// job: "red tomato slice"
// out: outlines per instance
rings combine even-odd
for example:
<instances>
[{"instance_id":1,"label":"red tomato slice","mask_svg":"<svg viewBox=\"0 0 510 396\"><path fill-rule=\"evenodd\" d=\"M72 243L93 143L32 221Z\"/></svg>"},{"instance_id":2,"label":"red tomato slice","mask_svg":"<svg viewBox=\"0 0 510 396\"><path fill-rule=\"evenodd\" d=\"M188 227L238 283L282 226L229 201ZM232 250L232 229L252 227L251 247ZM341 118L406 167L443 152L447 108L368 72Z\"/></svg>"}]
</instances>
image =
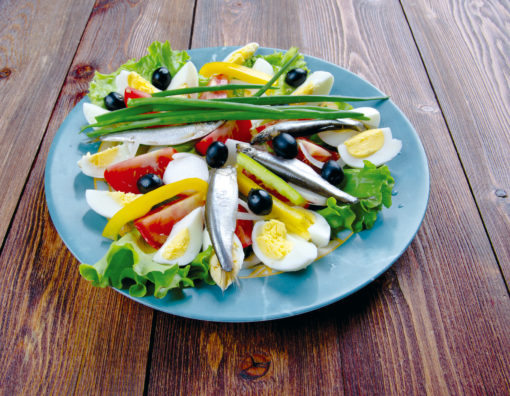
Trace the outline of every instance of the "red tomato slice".
<instances>
[{"instance_id":1,"label":"red tomato slice","mask_svg":"<svg viewBox=\"0 0 510 396\"><path fill-rule=\"evenodd\" d=\"M138 179L142 176L150 173L155 174L162 178L167 165L171 161L173 156L177 151L173 148L169 147L134 157L129 159L109 166L105 171L104 176L107 183L115 190L125 192L140 193L137 186Z\"/></svg>"},{"instance_id":2,"label":"red tomato slice","mask_svg":"<svg viewBox=\"0 0 510 396\"><path fill-rule=\"evenodd\" d=\"M217 75L215 75L211 77L207 85L208 86L217 86L226 85L230 83L228 76L221 74ZM201 94L199 98L202 99L226 98L227 98L227 91L212 91L210 92L205 92Z\"/></svg>"},{"instance_id":3,"label":"red tomato slice","mask_svg":"<svg viewBox=\"0 0 510 396\"><path fill-rule=\"evenodd\" d=\"M321 162L325 162L332 159L334 160L338 160L339 156L337 152L331 151L305 138L297 138L297 142L302 144L309 154L315 159ZM305 157L299 144L299 150L297 158L302 161L310 165L309 161Z\"/></svg>"},{"instance_id":4,"label":"red tomato slice","mask_svg":"<svg viewBox=\"0 0 510 396\"><path fill-rule=\"evenodd\" d=\"M233 139L245 142L251 142L251 120L239 120L237 121L227 121L215 130L200 140L195 146L195 148L200 155L205 155L209 145L216 141L224 142L228 139Z\"/></svg>"},{"instance_id":5,"label":"red tomato slice","mask_svg":"<svg viewBox=\"0 0 510 396\"><path fill-rule=\"evenodd\" d=\"M254 225L253 221L249 220L239 220L239 218L236 222L236 226L235 233L238 237L241 242L243 249L251 245L252 241L251 237ZM239 205L238 208L239 211L247 213L246 209Z\"/></svg>"},{"instance_id":6,"label":"red tomato slice","mask_svg":"<svg viewBox=\"0 0 510 396\"><path fill-rule=\"evenodd\" d=\"M130 99L143 98L151 97L151 95L150 94L131 87L127 87L125 90L124 97L124 101L126 105L127 108L128 106L128 100Z\"/></svg>"},{"instance_id":7,"label":"red tomato slice","mask_svg":"<svg viewBox=\"0 0 510 396\"><path fill-rule=\"evenodd\" d=\"M157 249L161 247L166 240L172 229L175 224L196 208L205 205L205 197L201 194L194 194L189 196L172 202L162 207L148 213L148 214L134 222L135 226L148 244Z\"/></svg>"}]
</instances>

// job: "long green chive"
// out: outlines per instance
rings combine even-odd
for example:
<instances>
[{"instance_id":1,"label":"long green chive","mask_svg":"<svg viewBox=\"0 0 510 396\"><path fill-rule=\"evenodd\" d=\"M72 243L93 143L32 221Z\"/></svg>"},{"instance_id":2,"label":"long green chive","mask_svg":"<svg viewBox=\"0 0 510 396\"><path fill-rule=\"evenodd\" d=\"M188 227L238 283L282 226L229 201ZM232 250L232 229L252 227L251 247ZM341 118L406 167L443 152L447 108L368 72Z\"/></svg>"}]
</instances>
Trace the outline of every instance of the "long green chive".
<instances>
[{"instance_id":1,"label":"long green chive","mask_svg":"<svg viewBox=\"0 0 510 396\"><path fill-rule=\"evenodd\" d=\"M282 66L282 68L276 73L274 75L262 88L253 95L255 97L259 97L268 90L276 80L286 71L299 55L299 52L296 51L296 52L292 58Z\"/></svg>"},{"instance_id":2,"label":"long green chive","mask_svg":"<svg viewBox=\"0 0 510 396\"><path fill-rule=\"evenodd\" d=\"M265 85L257 84L227 84L223 85L215 86L193 87L176 89L163 91L152 94L152 97L164 97L168 96L189 94L198 93L218 91L228 90L247 89L254 89L261 88ZM270 87L267 89L278 89L278 87Z\"/></svg>"},{"instance_id":3,"label":"long green chive","mask_svg":"<svg viewBox=\"0 0 510 396\"><path fill-rule=\"evenodd\" d=\"M298 103L323 102L347 102L370 101L377 101L390 99L388 96L376 97L356 97L336 95L276 95L272 96L256 97L251 96L247 97L217 98L210 100L219 101L228 101L234 103L247 103L261 105L278 105Z\"/></svg>"},{"instance_id":4,"label":"long green chive","mask_svg":"<svg viewBox=\"0 0 510 396\"><path fill-rule=\"evenodd\" d=\"M261 118L261 114L253 111L231 111L211 110L198 112L191 111L160 113L151 115L152 117L148 119L139 120L118 124L105 125L86 134L90 137L93 138L112 133L150 127L188 123L205 122L227 120L248 120ZM351 118L363 120L367 119L363 114L349 111L335 111L331 112L327 111L299 110L288 109L290 110L282 110L281 113L273 113L263 114L263 119L292 119L307 118L324 119ZM97 126L95 123L89 126Z\"/></svg>"}]
</instances>

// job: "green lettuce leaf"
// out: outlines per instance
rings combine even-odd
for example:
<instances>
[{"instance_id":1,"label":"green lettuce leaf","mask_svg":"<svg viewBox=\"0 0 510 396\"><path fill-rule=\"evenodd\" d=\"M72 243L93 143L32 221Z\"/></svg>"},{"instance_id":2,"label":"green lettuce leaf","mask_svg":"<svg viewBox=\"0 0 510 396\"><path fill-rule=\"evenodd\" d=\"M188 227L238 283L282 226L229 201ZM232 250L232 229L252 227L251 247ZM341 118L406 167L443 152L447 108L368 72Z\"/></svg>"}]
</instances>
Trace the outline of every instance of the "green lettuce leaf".
<instances>
[{"instance_id":1,"label":"green lettuce leaf","mask_svg":"<svg viewBox=\"0 0 510 396\"><path fill-rule=\"evenodd\" d=\"M153 295L157 298L164 298L169 290L186 288L195 286L195 281L203 281L209 284L215 284L209 273L209 264L212 253L212 247L201 253L190 264L184 267L160 264L153 261L155 250L145 243L138 232L135 230L128 233L117 241L113 242L104 257L94 265L82 264L78 267L80 274L94 286L103 287L111 286L118 289L129 288L129 294L134 297L142 297L148 295Z\"/></svg>"},{"instance_id":2,"label":"green lettuce leaf","mask_svg":"<svg viewBox=\"0 0 510 396\"><path fill-rule=\"evenodd\" d=\"M360 199L359 203L355 204L338 204L334 198L327 199L327 207L317 211L327 220L331 227L334 235L343 230L348 229L354 232L359 232L363 230L372 228L377 218L378 212L382 210L383 206L388 208L391 206L392 190L394 186L394 180L390 173L389 168L385 165L377 167L368 161L364 161L364 169L344 169L345 178L340 188L344 191Z\"/></svg>"},{"instance_id":3,"label":"green lettuce leaf","mask_svg":"<svg viewBox=\"0 0 510 396\"><path fill-rule=\"evenodd\" d=\"M148 54L138 60L132 59L123 64L114 72L110 74L102 74L96 71L94 77L89 86L89 97L92 103L104 107L104 97L116 89L115 83L115 79L121 70L134 71L151 82L152 74L159 67L164 66L168 68L172 76L184 65L190 56L184 51L173 51L168 41L163 43L155 41L147 49Z\"/></svg>"},{"instance_id":4,"label":"green lettuce leaf","mask_svg":"<svg viewBox=\"0 0 510 396\"><path fill-rule=\"evenodd\" d=\"M298 51L298 47L292 47L284 53L275 51L273 54L265 55L254 55L245 61L244 66L252 67L255 62L258 58L262 58L272 65L275 73L279 71ZM272 94L279 95L287 95L296 89L285 83L286 72L279 77L278 82L279 89L272 91ZM299 56L294 60L289 68L289 70L296 68L300 68L309 71L306 64L303 54L299 54Z\"/></svg>"}]
</instances>

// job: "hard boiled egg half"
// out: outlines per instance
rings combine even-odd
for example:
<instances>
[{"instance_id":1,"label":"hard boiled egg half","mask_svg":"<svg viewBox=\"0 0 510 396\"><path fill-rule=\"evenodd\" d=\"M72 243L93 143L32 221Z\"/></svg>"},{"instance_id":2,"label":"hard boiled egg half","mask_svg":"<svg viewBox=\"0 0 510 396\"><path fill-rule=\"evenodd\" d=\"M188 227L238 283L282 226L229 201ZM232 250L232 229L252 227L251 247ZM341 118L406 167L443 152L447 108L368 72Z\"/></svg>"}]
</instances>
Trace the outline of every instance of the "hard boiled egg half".
<instances>
[{"instance_id":1,"label":"hard boiled egg half","mask_svg":"<svg viewBox=\"0 0 510 396\"><path fill-rule=\"evenodd\" d=\"M179 70L172 79L170 84L167 89L170 90L183 88L198 87L198 73L196 68L194 64L190 61L189 61L179 69Z\"/></svg>"},{"instance_id":2,"label":"hard boiled egg half","mask_svg":"<svg viewBox=\"0 0 510 396\"><path fill-rule=\"evenodd\" d=\"M317 71L310 74L304 82L293 91L291 95L328 95L332 88L334 82L334 78L332 74L328 72L324 71Z\"/></svg>"},{"instance_id":3,"label":"hard boiled egg half","mask_svg":"<svg viewBox=\"0 0 510 396\"><path fill-rule=\"evenodd\" d=\"M171 265L176 264L183 267L193 261L200 251L202 246L203 218L203 208L200 207L195 209L174 225L167 239L160 249L154 255L153 260L158 263Z\"/></svg>"},{"instance_id":4,"label":"hard boiled egg half","mask_svg":"<svg viewBox=\"0 0 510 396\"><path fill-rule=\"evenodd\" d=\"M256 222L252 233L253 249L256 256L268 267L278 271L297 271L306 267L310 264L317 258L318 252L317 247L312 243L296 235L287 233L284 222L272 219L267 221L260 221Z\"/></svg>"},{"instance_id":5,"label":"hard boiled egg half","mask_svg":"<svg viewBox=\"0 0 510 396\"><path fill-rule=\"evenodd\" d=\"M115 214L118 211L127 204L131 202L143 194L126 193L118 191L110 191L87 189L85 193L86 202L93 211L107 218L112 218Z\"/></svg>"},{"instance_id":6,"label":"hard boiled egg half","mask_svg":"<svg viewBox=\"0 0 510 396\"><path fill-rule=\"evenodd\" d=\"M188 178L198 178L207 182L209 178L209 170L206 161L201 157L195 154L187 153L175 153L166 168L163 177L163 181L165 184L169 184Z\"/></svg>"},{"instance_id":7,"label":"hard boiled egg half","mask_svg":"<svg viewBox=\"0 0 510 396\"><path fill-rule=\"evenodd\" d=\"M125 90L128 86L135 89L151 94L160 91L158 88L154 87L151 83L136 72L132 71L121 70L115 79L116 91L120 94L124 96Z\"/></svg>"},{"instance_id":8,"label":"hard boiled egg half","mask_svg":"<svg viewBox=\"0 0 510 396\"><path fill-rule=\"evenodd\" d=\"M83 173L88 176L98 178L104 178L104 172L108 166L128 159L134 157L138 148L138 144L127 143L124 143L113 146L111 146L94 154L86 153L77 163Z\"/></svg>"},{"instance_id":9,"label":"hard boiled egg half","mask_svg":"<svg viewBox=\"0 0 510 396\"><path fill-rule=\"evenodd\" d=\"M259 44L255 42L252 42L236 50L235 50L225 57L224 62L239 64L241 65L255 53L259 47Z\"/></svg>"},{"instance_id":10,"label":"hard boiled egg half","mask_svg":"<svg viewBox=\"0 0 510 396\"><path fill-rule=\"evenodd\" d=\"M379 166L391 160L401 151L402 145L402 141L392 138L391 128L383 128L379 129L373 129L358 133L338 146L338 151L342 160L351 167L360 168L364 167L363 160L371 161L374 165Z\"/></svg>"}]
</instances>

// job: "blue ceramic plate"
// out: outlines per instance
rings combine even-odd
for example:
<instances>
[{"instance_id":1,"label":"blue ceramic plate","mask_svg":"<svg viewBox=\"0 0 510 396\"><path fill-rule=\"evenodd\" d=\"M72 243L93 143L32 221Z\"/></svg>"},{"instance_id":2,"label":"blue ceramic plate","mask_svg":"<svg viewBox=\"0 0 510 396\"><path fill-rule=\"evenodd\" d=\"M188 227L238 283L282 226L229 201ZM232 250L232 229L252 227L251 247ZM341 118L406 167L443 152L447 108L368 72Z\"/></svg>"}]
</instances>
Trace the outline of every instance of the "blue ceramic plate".
<instances>
[{"instance_id":1,"label":"blue ceramic plate","mask_svg":"<svg viewBox=\"0 0 510 396\"><path fill-rule=\"evenodd\" d=\"M382 102L369 102L362 105L376 107L381 112L381 126L391 127L394 137L403 140L403 151L388 164L396 182L392 208L383 210L374 227L351 237L340 247L302 271L271 276L242 279L239 286L232 286L223 293L217 286L202 285L194 289L187 289L178 297L169 293L163 300L152 297L136 298L138 302L164 312L195 319L226 322L242 322L261 321L287 317L314 310L344 298L371 282L388 268L406 249L414 237L424 217L429 193L429 172L424 150L417 134L405 116L389 99ZM105 219L90 210L85 200L85 189L94 188L93 179L82 174L76 163L87 151L96 152L97 145L87 143L83 134L78 134L80 127L86 123L81 109L86 97L72 110L59 129L52 144L46 164L45 183L46 198L51 217L58 232L69 249L80 262L91 264L102 258L111 243L100 235L106 223ZM335 83L332 94L355 96L377 96L383 94L369 83L348 71L335 65L307 55L306 60L310 70L327 70L335 76ZM234 48L230 47L189 50L189 53L197 68L210 61L223 59ZM272 53L272 49L259 49L259 53ZM126 291L120 292L129 297Z\"/></svg>"}]
</instances>

